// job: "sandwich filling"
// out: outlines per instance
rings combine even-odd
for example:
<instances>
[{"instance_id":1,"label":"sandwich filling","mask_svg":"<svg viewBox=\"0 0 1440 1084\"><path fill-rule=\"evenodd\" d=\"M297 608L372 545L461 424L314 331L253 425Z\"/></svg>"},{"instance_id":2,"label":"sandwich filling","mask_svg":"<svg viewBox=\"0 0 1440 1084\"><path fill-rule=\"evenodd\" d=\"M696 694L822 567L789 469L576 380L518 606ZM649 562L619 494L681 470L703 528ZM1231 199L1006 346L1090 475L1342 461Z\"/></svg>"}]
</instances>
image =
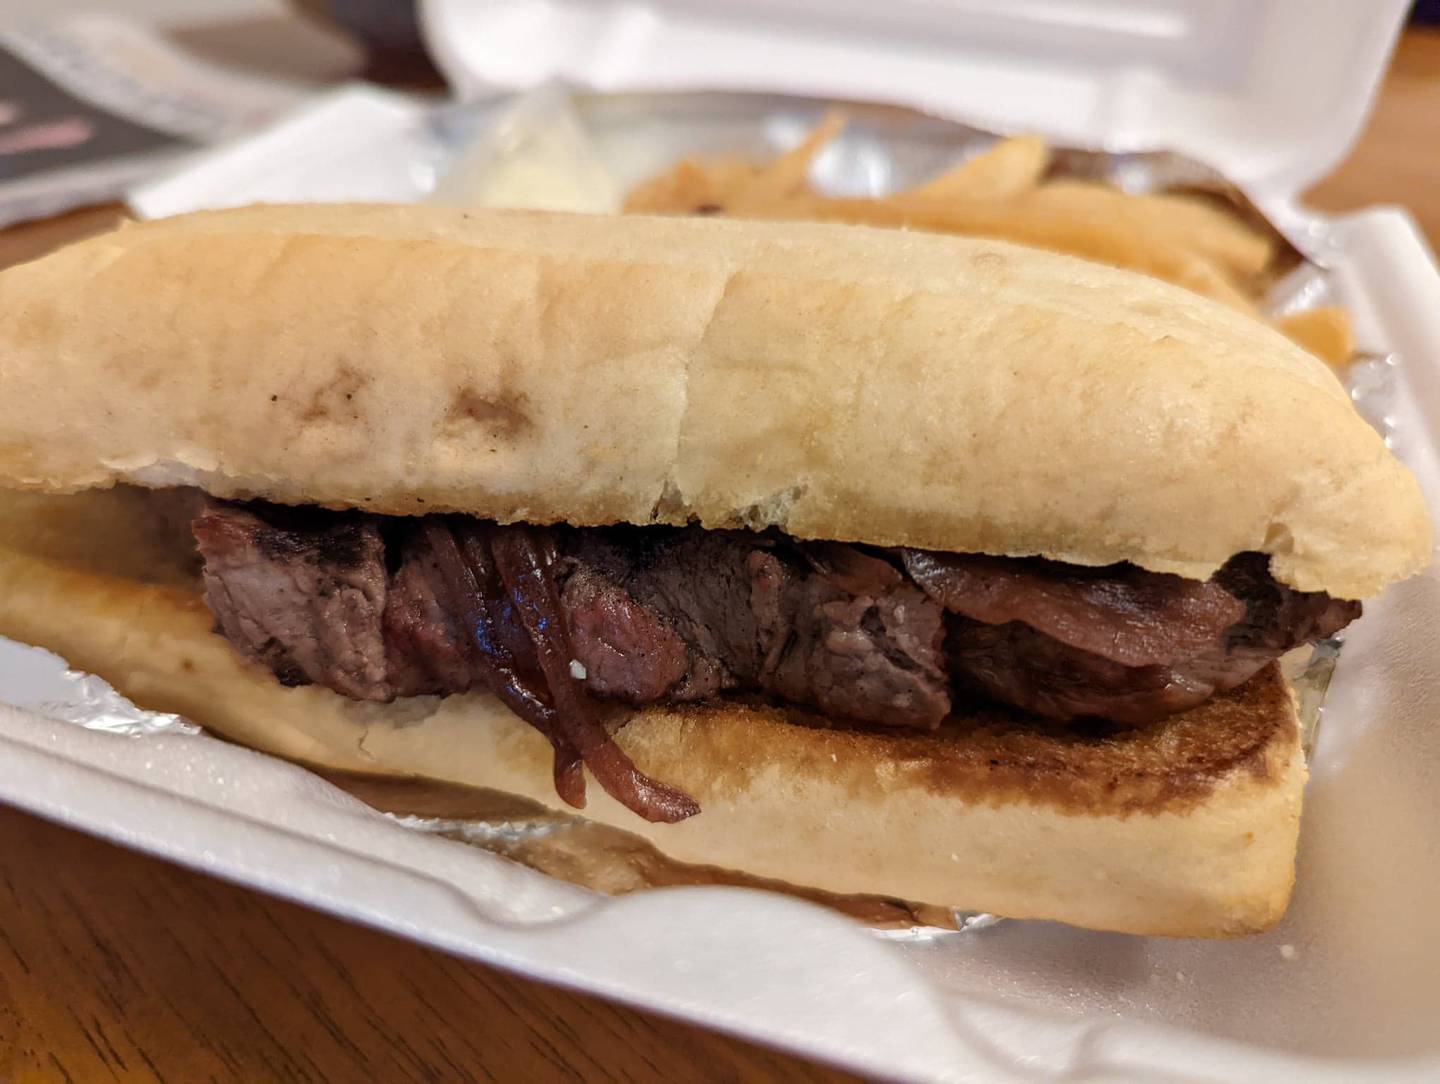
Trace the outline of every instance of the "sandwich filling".
<instances>
[{"instance_id":1,"label":"sandwich filling","mask_svg":"<svg viewBox=\"0 0 1440 1084\"><path fill-rule=\"evenodd\" d=\"M387 517L250 503L209 502L190 525L204 563L205 597L220 630L241 652L267 665L285 684L319 684L351 698L379 701L488 688L554 745L556 790L571 805L584 805L582 762L613 797L649 820L678 820L699 810L690 798L640 773L609 738L609 725L623 706L760 694L871 725L934 728L956 708L983 698L1055 720L1096 717L1135 726L1188 708L1240 684L1287 649L1332 635L1360 614L1360 603L1292 590L1271 578L1264 555L1240 554L1204 583L1121 564L1096 569L1051 561L798 541L778 534L681 528L504 526L463 516Z\"/></svg>"}]
</instances>

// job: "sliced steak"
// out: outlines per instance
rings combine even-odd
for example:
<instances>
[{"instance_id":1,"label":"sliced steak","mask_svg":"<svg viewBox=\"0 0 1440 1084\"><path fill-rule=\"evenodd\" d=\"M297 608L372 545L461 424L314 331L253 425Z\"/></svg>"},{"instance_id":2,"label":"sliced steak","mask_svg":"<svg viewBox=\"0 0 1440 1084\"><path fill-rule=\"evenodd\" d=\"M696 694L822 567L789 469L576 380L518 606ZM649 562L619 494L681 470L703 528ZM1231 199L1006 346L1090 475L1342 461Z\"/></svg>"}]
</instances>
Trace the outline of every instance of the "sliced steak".
<instances>
[{"instance_id":1,"label":"sliced steak","mask_svg":"<svg viewBox=\"0 0 1440 1084\"><path fill-rule=\"evenodd\" d=\"M1323 592L1300 592L1277 582L1268 572L1268 558L1256 552L1233 557L1217 574L1214 580L1245 605L1243 618L1227 630L1225 646L1228 655L1262 652L1271 658L1307 642L1330 637L1361 616L1363 608L1359 601L1336 599Z\"/></svg>"},{"instance_id":2,"label":"sliced steak","mask_svg":"<svg viewBox=\"0 0 1440 1084\"><path fill-rule=\"evenodd\" d=\"M1062 720L1080 717L1101 717L1131 725L1147 722L1191 707L1212 695L1216 687L1163 665L1131 667L1091 652L1070 646L1018 621L995 626L963 618L952 619L947 651L957 687L1047 718Z\"/></svg>"},{"instance_id":3,"label":"sliced steak","mask_svg":"<svg viewBox=\"0 0 1440 1084\"><path fill-rule=\"evenodd\" d=\"M892 578L831 577L823 572L788 576L771 564L779 559L764 553L754 561L759 587L756 610L766 616L765 654L758 679L762 689L783 699L815 706L830 714L878 723L923 728L937 727L950 711L949 688L943 665L944 622L940 607L896 574Z\"/></svg>"},{"instance_id":4,"label":"sliced steak","mask_svg":"<svg viewBox=\"0 0 1440 1084\"><path fill-rule=\"evenodd\" d=\"M577 736L565 737L555 702L555 675L540 671L561 644L568 653L566 674L590 695L635 704L699 699L727 692L756 692L870 723L930 728L950 713L952 687L1058 720L1091 715L1137 724L1185 709L1246 680L1265 663L1300 643L1332 635L1360 613L1360 604L1291 590L1273 580L1263 555L1241 554L1205 583L1129 567L1083 568L1056 562L901 550L889 554L841 543L800 543L780 536L693 528L617 528L532 530L453 516L409 520L211 502L192 525L204 563L206 597L223 634L290 684L315 682L360 700L491 687L554 741L569 786L579 793ZM530 570L528 604L496 565L497 553ZM517 606L544 602L547 613L524 621Z\"/></svg>"},{"instance_id":5,"label":"sliced steak","mask_svg":"<svg viewBox=\"0 0 1440 1084\"><path fill-rule=\"evenodd\" d=\"M1143 570L1128 564L1089 568L1040 559L1014 559L905 550L902 555L906 569L922 588L951 612L994 627L1017 621L1066 645L1130 667L1169 663L1208 650L1245 612L1245 605L1218 580L1198 581Z\"/></svg>"},{"instance_id":6,"label":"sliced steak","mask_svg":"<svg viewBox=\"0 0 1440 1084\"><path fill-rule=\"evenodd\" d=\"M998 700L1053 719L1094 716L1137 725L1193 707L1219 692L1241 685L1269 661L1303 643L1333 635L1361 613L1360 603L1292 590L1272 580L1264 555L1246 554L1233 558L1212 580L1201 583L1123 566L1082 572L1072 589L1058 584L1053 562L1033 562L1050 568L1020 568L976 584L973 562L997 559L954 558L952 563L971 566L963 576L952 576L950 555L923 555L905 560L921 583L948 591L947 606L963 616L952 619L948 651L956 683ZM1082 605L1091 631L1086 636L1071 620ZM1007 618L1004 623L986 624L982 616Z\"/></svg>"},{"instance_id":7,"label":"sliced steak","mask_svg":"<svg viewBox=\"0 0 1440 1084\"><path fill-rule=\"evenodd\" d=\"M375 517L292 510L260 505L239 506L210 503L193 522L192 530L202 557L205 598L223 633L243 652L267 664L286 685L318 683L357 700L387 700L393 697L381 620L386 604L387 578L380 528Z\"/></svg>"},{"instance_id":8,"label":"sliced steak","mask_svg":"<svg viewBox=\"0 0 1440 1084\"><path fill-rule=\"evenodd\" d=\"M480 680L463 626L464 608L457 602L441 568L433 546L422 523L404 524L395 536L391 550L399 553L399 566L391 576L382 622L389 678L396 695L443 694L466 691Z\"/></svg>"},{"instance_id":9,"label":"sliced steak","mask_svg":"<svg viewBox=\"0 0 1440 1084\"><path fill-rule=\"evenodd\" d=\"M754 535L693 530L612 528L566 532L562 537L566 608L574 615L577 604L586 600L587 642L579 660L588 668L598 663L609 683L632 693L654 686L663 673L671 683L664 688L670 699L693 700L753 684L759 661L758 628L749 604L748 554L768 544ZM598 647L602 640L608 650L631 644L633 655L629 664L642 670L660 666L657 673L616 681L614 657ZM594 600L605 599L612 631L596 639ZM682 671L673 670L678 648L686 656Z\"/></svg>"},{"instance_id":10,"label":"sliced steak","mask_svg":"<svg viewBox=\"0 0 1440 1084\"><path fill-rule=\"evenodd\" d=\"M686 530L660 532L620 529L572 533L567 551L568 576L562 596L571 621L573 643L592 691L641 704L655 699L690 700L729 690L762 690L783 699L868 722L927 727L937 725L949 711L948 680L943 669L943 613L889 564L844 545L802 547L751 534Z\"/></svg>"},{"instance_id":11,"label":"sliced steak","mask_svg":"<svg viewBox=\"0 0 1440 1084\"><path fill-rule=\"evenodd\" d=\"M588 565L578 562L565 583L561 602L569 617L572 647L592 693L639 704L660 700L683 683L694 665L686 642L661 615L637 601L625 586Z\"/></svg>"},{"instance_id":12,"label":"sliced steak","mask_svg":"<svg viewBox=\"0 0 1440 1084\"><path fill-rule=\"evenodd\" d=\"M1216 691L1234 688L1250 678L1269 661L1303 644L1331 637L1363 614L1360 601L1336 599L1322 592L1299 592L1275 581L1268 572L1268 558L1258 553L1240 554L1225 565L1213 579L1243 603L1246 611L1240 620L1228 628L1220 643L1199 654L1180 669L1193 680L1206 682Z\"/></svg>"}]
</instances>

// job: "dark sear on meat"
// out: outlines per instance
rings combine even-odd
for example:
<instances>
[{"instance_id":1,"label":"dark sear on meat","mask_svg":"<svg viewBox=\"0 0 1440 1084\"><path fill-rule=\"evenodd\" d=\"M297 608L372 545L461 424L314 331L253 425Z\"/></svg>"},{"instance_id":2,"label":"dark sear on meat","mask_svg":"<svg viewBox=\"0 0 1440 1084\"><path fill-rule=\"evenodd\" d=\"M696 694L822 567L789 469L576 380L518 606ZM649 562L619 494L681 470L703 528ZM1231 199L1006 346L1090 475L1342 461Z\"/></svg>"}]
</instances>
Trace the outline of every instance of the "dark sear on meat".
<instances>
[{"instance_id":1,"label":"dark sear on meat","mask_svg":"<svg viewBox=\"0 0 1440 1084\"><path fill-rule=\"evenodd\" d=\"M212 501L192 525L204 565L205 597L224 636L288 684L316 683L357 700L490 689L553 743L557 792L571 805L584 805L583 762L610 795L650 820L678 820L699 810L692 800L640 773L608 736L605 703L684 702L730 693L760 694L871 724L933 728L966 699L988 698L1049 718L1099 717L1136 725L1188 708L1245 681L1270 660L1304 642L1330 636L1360 614L1360 604L1292 590L1271 579L1264 555L1240 554L1205 583L1120 565L1092 569L1056 562L800 542L777 535L681 528L502 526L457 515L402 519Z\"/></svg>"}]
</instances>

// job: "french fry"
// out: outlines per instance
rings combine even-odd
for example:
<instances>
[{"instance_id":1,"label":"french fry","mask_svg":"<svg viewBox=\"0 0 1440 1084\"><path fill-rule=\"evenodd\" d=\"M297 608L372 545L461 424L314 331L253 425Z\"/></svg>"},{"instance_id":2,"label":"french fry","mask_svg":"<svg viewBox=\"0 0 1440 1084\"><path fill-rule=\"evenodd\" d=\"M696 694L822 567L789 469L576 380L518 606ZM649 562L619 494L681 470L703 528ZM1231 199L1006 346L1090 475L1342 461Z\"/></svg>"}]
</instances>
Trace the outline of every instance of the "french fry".
<instances>
[{"instance_id":1,"label":"french fry","mask_svg":"<svg viewBox=\"0 0 1440 1084\"><path fill-rule=\"evenodd\" d=\"M831 111L798 145L780 156L756 173L751 183L745 186L743 196L747 201L779 197L809 191L808 176L813 161L824 148L845 126L847 119L843 112Z\"/></svg>"},{"instance_id":2,"label":"french fry","mask_svg":"<svg viewBox=\"0 0 1440 1084\"><path fill-rule=\"evenodd\" d=\"M950 170L917 187L907 190L906 195L920 198L977 201L1010 199L1030 191L1039 183L1050 163L1050 150L1042 139L1032 134L1002 140Z\"/></svg>"},{"instance_id":3,"label":"french fry","mask_svg":"<svg viewBox=\"0 0 1440 1084\"><path fill-rule=\"evenodd\" d=\"M766 202L809 191L808 172L816 156L844 127L847 118L839 112L830 112L798 145L769 163L760 165L735 158L707 160L683 159L669 170L637 185L626 196L622 209L628 213L733 213L737 207L756 202Z\"/></svg>"},{"instance_id":4,"label":"french fry","mask_svg":"<svg viewBox=\"0 0 1440 1084\"><path fill-rule=\"evenodd\" d=\"M694 210L712 198L713 182L706 169L691 159L682 159L671 169L639 184L627 194L622 205L626 213L669 213Z\"/></svg>"},{"instance_id":5,"label":"french fry","mask_svg":"<svg viewBox=\"0 0 1440 1084\"><path fill-rule=\"evenodd\" d=\"M627 194L622 209L628 213L718 213L727 209L739 193L752 185L760 168L741 159L726 159L703 162L684 158L671 169L638 185Z\"/></svg>"},{"instance_id":6,"label":"french fry","mask_svg":"<svg viewBox=\"0 0 1440 1084\"><path fill-rule=\"evenodd\" d=\"M1351 361L1357 351L1352 325L1346 312L1338 307L1327 306L1286 315L1275 319L1276 327L1304 349L1333 367L1342 367Z\"/></svg>"},{"instance_id":7,"label":"french fry","mask_svg":"<svg viewBox=\"0 0 1440 1084\"><path fill-rule=\"evenodd\" d=\"M1194 197L1170 194L1128 194L1096 182L1066 179L1044 184L1025 194L1019 201L1022 206L1112 222L1118 227L1122 225L1196 252L1239 276L1259 276L1275 256L1275 242L1222 210Z\"/></svg>"},{"instance_id":8,"label":"french fry","mask_svg":"<svg viewBox=\"0 0 1440 1084\"><path fill-rule=\"evenodd\" d=\"M744 217L786 220L823 220L990 237L1057 251L1153 275L1252 314L1257 311L1253 302L1230 280L1221 266L1185 248L1109 222L1076 217L1049 209L1028 209L1009 203L957 203L902 195L880 200L812 196L737 205L734 212Z\"/></svg>"},{"instance_id":9,"label":"french fry","mask_svg":"<svg viewBox=\"0 0 1440 1084\"><path fill-rule=\"evenodd\" d=\"M1255 296L1262 276L1277 254L1275 240L1201 198L1178 194L1128 194L1097 182L1074 179L1043 180L1051 152L1040 137L1024 136L1000 141L986 151L914 189L879 198L835 198L816 193L807 180L814 159L845 125L845 116L832 112L795 147L766 165L737 159L683 160L667 172L636 187L625 200L625 210L658 213L715 213L774 220L815 220L988 237L1060 252L1158 277L1259 318ZM1278 320L1275 325L1307 349L1337 366L1347 361L1355 349L1348 322L1341 310L1317 310Z\"/></svg>"}]
</instances>

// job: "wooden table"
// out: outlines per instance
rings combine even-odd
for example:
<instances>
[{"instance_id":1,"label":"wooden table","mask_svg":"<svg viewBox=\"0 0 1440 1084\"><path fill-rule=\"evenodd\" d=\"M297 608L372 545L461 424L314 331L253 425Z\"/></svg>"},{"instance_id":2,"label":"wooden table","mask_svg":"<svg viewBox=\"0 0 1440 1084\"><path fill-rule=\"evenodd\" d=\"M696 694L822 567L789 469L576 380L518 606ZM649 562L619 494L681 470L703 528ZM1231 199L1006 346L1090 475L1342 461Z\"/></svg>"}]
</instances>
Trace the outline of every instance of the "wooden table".
<instances>
[{"instance_id":1,"label":"wooden table","mask_svg":"<svg viewBox=\"0 0 1440 1084\"><path fill-rule=\"evenodd\" d=\"M843 1080L841 1074L670 1021L522 980L110 846L14 811L0 810L0 1081L518 1080ZM1410 33L1404 40L1374 118L1353 157L1312 194L1316 205L1334 211L1381 201L1410 205L1433 242L1440 241L1440 33ZM116 211L97 209L0 235L0 264L12 262L115 221Z\"/></svg>"},{"instance_id":2,"label":"wooden table","mask_svg":"<svg viewBox=\"0 0 1440 1084\"><path fill-rule=\"evenodd\" d=\"M1320 209L1338 211L1379 203L1395 203L1410 208L1434 249L1440 249L1440 29L1408 31L1401 40L1371 120L1348 159L1331 176L1310 191L1308 201Z\"/></svg>"}]
</instances>

